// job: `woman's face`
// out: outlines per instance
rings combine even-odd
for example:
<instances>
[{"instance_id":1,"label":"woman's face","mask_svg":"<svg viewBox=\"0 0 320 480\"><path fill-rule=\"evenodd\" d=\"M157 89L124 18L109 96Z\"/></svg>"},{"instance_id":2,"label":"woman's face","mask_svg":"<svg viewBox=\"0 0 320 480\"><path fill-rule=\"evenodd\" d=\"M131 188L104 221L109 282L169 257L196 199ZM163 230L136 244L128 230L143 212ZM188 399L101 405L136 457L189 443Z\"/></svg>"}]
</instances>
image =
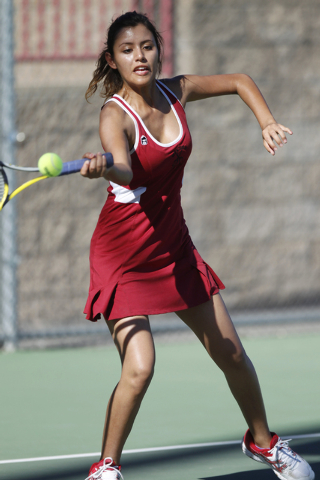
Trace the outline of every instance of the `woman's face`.
<instances>
[{"instance_id":1,"label":"woman's face","mask_svg":"<svg viewBox=\"0 0 320 480\"><path fill-rule=\"evenodd\" d=\"M118 69L123 81L129 84L142 87L149 84L155 77L158 69L159 59L159 53L153 35L142 23L134 27L127 27L122 29L115 40L113 57L107 52L106 58L111 68Z\"/></svg>"}]
</instances>

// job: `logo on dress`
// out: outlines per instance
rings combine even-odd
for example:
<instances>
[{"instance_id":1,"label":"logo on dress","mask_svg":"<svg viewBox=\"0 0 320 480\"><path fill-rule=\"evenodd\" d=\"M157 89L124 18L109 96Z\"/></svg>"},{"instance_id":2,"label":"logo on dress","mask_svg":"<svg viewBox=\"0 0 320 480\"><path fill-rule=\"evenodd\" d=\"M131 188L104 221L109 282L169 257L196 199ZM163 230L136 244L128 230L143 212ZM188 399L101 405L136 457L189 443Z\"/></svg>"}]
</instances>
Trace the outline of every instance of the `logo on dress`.
<instances>
[{"instance_id":1,"label":"logo on dress","mask_svg":"<svg viewBox=\"0 0 320 480\"><path fill-rule=\"evenodd\" d=\"M141 137L141 144L143 145L147 145L148 143L147 137L143 135Z\"/></svg>"}]
</instances>

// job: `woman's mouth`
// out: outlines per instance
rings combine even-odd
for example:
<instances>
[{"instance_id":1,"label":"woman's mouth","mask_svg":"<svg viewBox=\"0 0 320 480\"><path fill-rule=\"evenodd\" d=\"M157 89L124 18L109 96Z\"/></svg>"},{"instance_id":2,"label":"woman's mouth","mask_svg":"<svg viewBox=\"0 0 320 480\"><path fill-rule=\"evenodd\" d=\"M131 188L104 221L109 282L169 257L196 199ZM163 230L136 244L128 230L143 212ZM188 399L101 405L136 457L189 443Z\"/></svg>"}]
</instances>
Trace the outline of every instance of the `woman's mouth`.
<instances>
[{"instance_id":1,"label":"woman's mouth","mask_svg":"<svg viewBox=\"0 0 320 480\"><path fill-rule=\"evenodd\" d=\"M138 74L139 75L144 75L148 74L150 70L149 69L148 67L144 66L139 66L134 69L134 73Z\"/></svg>"}]
</instances>

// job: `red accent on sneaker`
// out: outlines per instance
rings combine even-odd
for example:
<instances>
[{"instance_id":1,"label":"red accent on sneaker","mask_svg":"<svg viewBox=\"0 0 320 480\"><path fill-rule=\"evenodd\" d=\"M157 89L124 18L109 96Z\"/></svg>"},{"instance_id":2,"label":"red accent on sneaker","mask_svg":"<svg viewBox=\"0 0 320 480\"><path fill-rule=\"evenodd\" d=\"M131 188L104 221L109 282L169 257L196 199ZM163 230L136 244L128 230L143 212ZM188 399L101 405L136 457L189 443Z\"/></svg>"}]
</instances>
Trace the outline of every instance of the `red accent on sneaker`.
<instances>
[{"instance_id":1,"label":"red accent on sneaker","mask_svg":"<svg viewBox=\"0 0 320 480\"><path fill-rule=\"evenodd\" d=\"M245 434L244 441L247 448L254 454L260 457L272 457L272 453L269 451L275 446L279 439L278 435L274 432L270 432L272 436L269 448L260 448L255 445L253 437L249 429ZM276 461L268 460L269 464L273 466L274 469L281 473L288 466L279 460Z\"/></svg>"},{"instance_id":2,"label":"red accent on sneaker","mask_svg":"<svg viewBox=\"0 0 320 480\"><path fill-rule=\"evenodd\" d=\"M110 467L111 465L113 468L117 468L121 473L121 465L116 465L112 458L110 457L106 457L108 458L103 459L98 462L93 463L89 471L89 476L98 471L100 467L101 467L106 463L110 463ZM112 468L107 468L107 470L113 471L112 470Z\"/></svg>"},{"instance_id":3,"label":"red accent on sneaker","mask_svg":"<svg viewBox=\"0 0 320 480\"><path fill-rule=\"evenodd\" d=\"M258 447L255 445L253 437L249 429L247 431L244 438L245 443L247 447L252 453L259 454L259 452L266 456L270 456L269 451L270 450L275 446L279 439L278 435L274 432L270 432L270 433L272 437L269 448L262 448Z\"/></svg>"}]
</instances>

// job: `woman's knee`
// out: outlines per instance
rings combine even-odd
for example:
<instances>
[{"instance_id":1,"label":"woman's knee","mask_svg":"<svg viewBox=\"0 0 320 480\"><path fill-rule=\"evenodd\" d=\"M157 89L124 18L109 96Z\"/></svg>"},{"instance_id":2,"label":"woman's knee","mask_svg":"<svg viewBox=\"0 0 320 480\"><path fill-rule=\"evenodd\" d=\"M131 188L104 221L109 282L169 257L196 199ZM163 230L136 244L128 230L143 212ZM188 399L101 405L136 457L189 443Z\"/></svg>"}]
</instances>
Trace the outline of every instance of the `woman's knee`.
<instances>
[{"instance_id":1,"label":"woman's knee","mask_svg":"<svg viewBox=\"0 0 320 480\"><path fill-rule=\"evenodd\" d=\"M244 349L242 348L233 350L228 349L222 353L218 359L215 360L220 369L224 372L232 370L236 371L241 370L247 367L250 361Z\"/></svg>"},{"instance_id":2,"label":"woman's knee","mask_svg":"<svg viewBox=\"0 0 320 480\"><path fill-rule=\"evenodd\" d=\"M140 363L136 365L131 365L130 368L124 369L121 376L121 379L126 382L131 389L138 395L143 392L145 392L149 385L152 379L154 372L154 362L147 362L145 363Z\"/></svg>"},{"instance_id":3,"label":"woman's knee","mask_svg":"<svg viewBox=\"0 0 320 480\"><path fill-rule=\"evenodd\" d=\"M137 316L122 319L116 322L114 326L113 337L119 351L122 363L122 370L120 382L127 388L131 388L137 395L146 390L151 381L153 375L155 359L155 350L148 317L144 316Z\"/></svg>"}]
</instances>

